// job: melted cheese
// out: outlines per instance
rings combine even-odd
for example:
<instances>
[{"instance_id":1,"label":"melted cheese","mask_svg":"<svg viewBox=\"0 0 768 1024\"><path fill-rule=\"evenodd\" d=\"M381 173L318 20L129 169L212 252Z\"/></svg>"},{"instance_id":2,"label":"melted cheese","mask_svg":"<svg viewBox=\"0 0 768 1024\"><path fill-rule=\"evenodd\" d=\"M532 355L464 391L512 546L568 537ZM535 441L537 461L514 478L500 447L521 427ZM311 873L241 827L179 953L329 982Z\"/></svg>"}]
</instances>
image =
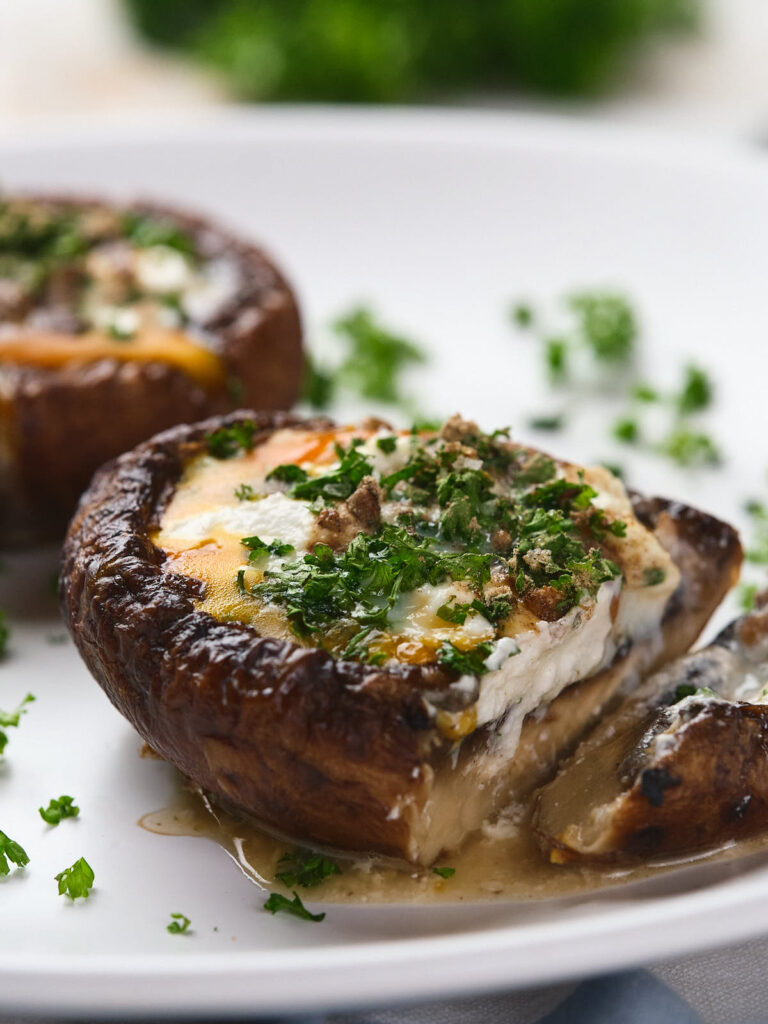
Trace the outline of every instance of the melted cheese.
<instances>
[{"instance_id":1,"label":"melted cheese","mask_svg":"<svg viewBox=\"0 0 768 1024\"><path fill-rule=\"evenodd\" d=\"M225 381L224 363L219 356L181 331L158 328L146 328L134 338L122 342L95 331L72 335L26 330L0 336L0 363L5 362L51 369L57 369L69 365L78 365L108 359L124 362L159 362L181 370L205 388L222 387Z\"/></svg>"},{"instance_id":2,"label":"melted cheese","mask_svg":"<svg viewBox=\"0 0 768 1024\"><path fill-rule=\"evenodd\" d=\"M390 617L390 631L372 640L372 649L395 661L432 662L441 643L447 640L463 651L486 641L492 644L483 676L462 676L453 686L468 698L469 707L458 715L443 715L442 731L457 739L479 726L496 722L504 751L509 755L516 747L524 717L553 700L564 688L609 666L621 642L646 639L658 629L667 601L679 582L679 572L655 536L637 520L622 484L608 471L559 465L559 473L577 481L579 472L599 494L594 504L627 523L626 537L606 540L625 577L604 583L595 597L587 597L555 622L540 621L521 605L506 621L502 638L481 614L468 615L463 624L447 623L436 614L444 603L470 603L475 595L462 581L422 586L400 596ZM299 641L292 635L283 610L260 603L238 589L237 572L245 567L247 586L259 581L265 570L278 568L285 559L273 556L247 568L242 538L256 534L266 543L276 539L293 545L292 560L313 548L317 518L307 502L291 499L280 485L265 479L270 468L283 463L298 463L312 476L326 471L336 458L333 442L348 444L353 435L365 439L360 449L373 465L375 475L392 474L404 464L418 439L401 434L392 453L383 453L375 441L391 432L356 432L346 429L336 432L278 431L264 444L238 458L219 461L204 455L190 464L165 513L155 543L169 554L168 568L201 578L207 585L200 607L219 618L251 622L262 634ZM252 488L254 500L238 500L234 492L243 482ZM664 579L648 587L647 569L659 569ZM383 505L382 518L393 518L399 509Z\"/></svg>"}]
</instances>

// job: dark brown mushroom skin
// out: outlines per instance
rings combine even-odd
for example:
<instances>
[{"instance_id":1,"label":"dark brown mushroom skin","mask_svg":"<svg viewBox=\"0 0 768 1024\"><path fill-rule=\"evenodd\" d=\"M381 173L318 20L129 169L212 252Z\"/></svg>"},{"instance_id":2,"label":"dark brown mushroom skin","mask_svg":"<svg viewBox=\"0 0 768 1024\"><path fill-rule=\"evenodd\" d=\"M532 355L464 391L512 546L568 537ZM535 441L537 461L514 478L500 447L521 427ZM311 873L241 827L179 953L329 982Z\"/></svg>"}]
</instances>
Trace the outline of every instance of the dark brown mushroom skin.
<instances>
[{"instance_id":1,"label":"dark brown mushroom skin","mask_svg":"<svg viewBox=\"0 0 768 1024\"><path fill-rule=\"evenodd\" d=\"M265 252L212 225L210 221L152 203L136 203L120 208L171 219L192 237L203 260L223 255L237 261L244 281L235 299L203 326L223 361L228 385L206 389L179 369L160 363L121 363L111 359L53 370L12 364L2 366L3 386L0 390L0 549L12 549L61 537L80 497L98 466L174 424L195 421L245 404L269 411L290 408L298 397L303 370L302 333L299 312L293 290ZM98 200L40 197L74 209L103 203Z\"/></svg>"},{"instance_id":2,"label":"dark brown mushroom skin","mask_svg":"<svg viewBox=\"0 0 768 1024\"><path fill-rule=\"evenodd\" d=\"M206 436L217 428L250 418L256 425L255 443L262 443L277 428L328 428L328 420L301 420L290 415L241 412L165 432L101 469L82 499L64 544L59 590L64 616L85 664L113 702L151 747L204 789L235 806L270 829L307 843L409 858L412 817L423 804L430 772L447 762L452 746L438 731L426 705L454 707L457 692L448 690L456 675L432 665L375 667L337 660L321 650L261 637L251 625L220 622L194 607L203 584L163 569L165 556L149 539L188 459L206 448ZM686 577L682 602L669 621L664 640L678 653L680 635L692 642L737 571L741 551L734 530L699 513L683 518L681 551L701 547L699 565ZM568 688L550 707L541 731L527 741L537 773L558 756L546 739L549 718L583 694L592 712L580 715L579 735L593 719L605 698L588 697L599 676ZM666 502L640 510L652 528L663 515L678 516ZM708 592L697 590L705 576L712 581ZM685 620L675 630L675 615Z\"/></svg>"}]
</instances>

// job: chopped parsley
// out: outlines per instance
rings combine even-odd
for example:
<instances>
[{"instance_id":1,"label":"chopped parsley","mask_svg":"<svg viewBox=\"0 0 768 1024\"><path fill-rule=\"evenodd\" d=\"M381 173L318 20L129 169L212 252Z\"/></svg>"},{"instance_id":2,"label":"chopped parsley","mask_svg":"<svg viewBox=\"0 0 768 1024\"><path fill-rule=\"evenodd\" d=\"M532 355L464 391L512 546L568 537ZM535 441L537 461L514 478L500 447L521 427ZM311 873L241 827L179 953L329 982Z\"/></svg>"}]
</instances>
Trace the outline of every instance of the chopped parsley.
<instances>
[{"instance_id":1,"label":"chopped parsley","mask_svg":"<svg viewBox=\"0 0 768 1024\"><path fill-rule=\"evenodd\" d=\"M374 626L368 625L353 635L339 655L342 660L356 660L368 665L382 665L387 657L381 652L374 652L368 642L375 630Z\"/></svg>"},{"instance_id":2,"label":"chopped parsley","mask_svg":"<svg viewBox=\"0 0 768 1024\"><path fill-rule=\"evenodd\" d=\"M451 641L442 641L437 653L438 662L446 667L454 670L460 675L469 675L480 676L489 671L486 665L486 660L492 652L494 646L489 642L484 642L468 650L460 650Z\"/></svg>"},{"instance_id":3,"label":"chopped parsley","mask_svg":"<svg viewBox=\"0 0 768 1024\"><path fill-rule=\"evenodd\" d=\"M455 868L448 866L436 866L432 868L433 873L444 879L449 879L455 875Z\"/></svg>"},{"instance_id":4,"label":"chopped parsley","mask_svg":"<svg viewBox=\"0 0 768 1024\"><path fill-rule=\"evenodd\" d=\"M565 425L565 417L561 414L555 414L553 415L542 415L529 418L528 425L530 429L542 432L554 432L561 431Z\"/></svg>"},{"instance_id":5,"label":"chopped parsley","mask_svg":"<svg viewBox=\"0 0 768 1024\"><path fill-rule=\"evenodd\" d=\"M285 912L306 921L319 922L323 921L325 917L325 913L313 914L306 908L297 893L293 892L293 901L278 893L272 893L264 904L264 909L268 911L273 915L279 912Z\"/></svg>"},{"instance_id":6,"label":"chopped parsley","mask_svg":"<svg viewBox=\"0 0 768 1024\"><path fill-rule=\"evenodd\" d=\"M673 703L677 703L691 696L708 697L717 697L718 695L714 690L708 687L698 687L692 684L687 683L678 685L675 691Z\"/></svg>"},{"instance_id":7,"label":"chopped parsley","mask_svg":"<svg viewBox=\"0 0 768 1024\"><path fill-rule=\"evenodd\" d=\"M13 712L4 712L0 709L0 755L2 755L8 743L8 737L5 729L18 727L22 716L26 711L26 705L36 700L32 694L27 694L18 706Z\"/></svg>"},{"instance_id":8,"label":"chopped parsley","mask_svg":"<svg viewBox=\"0 0 768 1024\"><path fill-rule=\"evenodd\" d=\"M305 470L295 464L280 464L266 474L266 481L274 480L285 483L296 483L307 480L308 476Z\"/></svg>"},{"instance_id":9,"label":"chopped parsley","mask_svg":"<svg viewBox=\"0 0 768 1024\"><path fill-rule=\"evenodd\" d=\"M543 454L537 453L534 457L516 476L516 483L522 486L530 484L543 483L551 479L556 475L556 467L554 461Z\"/></svg>"},{"instance_id":10,"label":"chopped parsley","mask_svg":"<svg viewBox=\"0 0 768 1024\"><path fill-rule=\"evenodd\" d=\"M331 404L335 396L336 386L336 381L333 373L319 367L316 361L309 355L305 353L304 373L302 383L301 397L314 409L319 410L327 409Z\"/></svg>"},{"instance_id":11,"label":"chopped parsley","mask_svg":"<svg viewBox=\"0 0 768 1024\"><path fill-rule=\"evenodd\" d=\"M638 331L636 315L626 298L614 292L583 291L567 297L566 307L571 319L560 334L540 334L545 369L551 383L561 385L567 382L579 350L589 352L593 363L621 371L633 361ZM529 307L520 303L513 312L513 320L521 327L530 327L533 323L533 316Z\"/></svg>"},{"instance_id":12,"label":"chopped parsley","mask_svg":"<svg viewBox=\"0 0 768 1024\"><path fill-rule=\"evenodd\" d=\"M187 257L195 257L196 249L192 236L171 219L155 215L146 215L128 211L123 217L123 230L126 237L138 248L147 248L162 246L173 249Z\"/></svg>"},{"instance_id":13,"label":"chopped parsley","mask_svg":"<svg viewBox=\"0 0 768 1024\"><path fill-rule=\"evenodd\" d=\"M338 371L340 383L361 397L390 404L398 404L402 399L400 391L400 378L403 371L409 366L426 362L424 351L412 341L392 333L375 320L369 309L359 308L337 319L333 325L336 333L347 345L347 354Z\"/></svg>"},{"instance_id":14,"label":"chopped parsley","mask_svg":"<svg viewBox=\"0 0 768 1024\"><path fill-rule=\"evenodd\" d=\"M319 853L307 850L298 849L287 854L280 859L275 877L289 889L315 887L331 876L341 874L341 870L335 861Z\"/></svg>"},{"instance_id":15,"label":"chopped parsley","mask_svg":"<svg viewBox=\"0 0 768 1024\"><path fill-rule=\"evenodd\" d=\"M645 569L643 573L644 585L647 586L653 586L661 584L666 578L666 572L662 569L658 567L651 567Z\"/></svg>"},{"instance_id":16,"label":"chopped parsley","mask_svg":"<svg viewBox=\"0 0 768 1024\"><path fill-rule=\"evenodd\" d=\"M615 365L626 365L631 361L638 332L636 318L632 308L625 297L611 292L581 292L570 297L569 306L577 318L579 335L596 359L603 363Z\"/></svg>"},{"instance_id":17,"label":"chopped parsley","mask_svg":"<svg viewBox=\"0 0 768 1024\"><path fill-rule=\"evenodd\" d=\"M403 390L402 378L405 370L428 361L424 350L413 341L394 333L382 325L368 308L359 307L335 320L332 327L340 349L340 356L334 364L321 365L311 357L306 360L302 396L314 409L325 409L330 405L339 391L344 391L364 399L404 407L410 404Z\"/></svg>"},{"instance_id":18,"label":"chopped parsley","mask_svg":"<svg viewBox=\"0 0 768 1024\"><path fill-rule=\"evenodd\" d=\"M340 657L378 666L387 659L378 644L380 633L392 629L392 614L401 596L423 586L462 581L473 594L464 604L452 598L437 610L442 620L460 626L469 615L482 614L496 629L508 617L514 604L536 589L547 588L546 600L561 615L621 572L593 542L626 535L626 524L592 505L597 492L582 480L574 482L556 478L556 465L551 459L509 443L506 431L483 435L469 424L458 442L430 436L414 447L401 467L380 480L380 487L395 509L400 502L404 511L368 532L361 531L340 551L321 543L299 558L265 570L261 580L247 588L244 570L237 575L241 593L282 608L294 633L302 638L317 637ZM336 445L337 463L322 476L301 478L290 487L291 497L330 505L347 499L373 469L354 440L347 449ZM462 651L448 643L437 653L438 662L462 672L481 673L489 650ZM251 550L251 563L269 554L284 555L291 549L276 539L269 545L256 536L242 540ZM494 576L494 596L485 598L485 588ZM277 467L284 479L291 478L290 467Z\"/></svg>"},{"instance_id":19,"label":"chopped parsley","mask_svg":"<svg viewBox=\"0 0 768 1024\"><path fill-rule=\"evenodd\" d=\"M283 557L294 551L293 545L275 539L267 544L257 536L242 538L241 543L250 550L249 559L249 564L255 564L262 558L268 555L274 555L279 557Z\"/></svg>"},{"instance_id":20,"label":"chopped parsley","mask_svg":"<svg viewBox=\"0 0 768 1024\"><path fill-rule=\"evenodd\" d=\"M85 859L82 857L54 877L58 884L58 895L66 895L73 901L78 898L88 898L94 883L94 873L91 867Z\"/></svg>"},{"instance_id":21,"label":"chopped parsley","mask_svg":"<svg viewBox=\"0 0 768 1024\"><path fill-rule=\"evenodd\" d=\"M237 422L227 427L220 428L206 437L209 452L215 459L227 459L235 457L243 451L252 451L254 444L255 425L250 419L241 422Z\"/></svg>"},{"instance_id":22,"label":"chopped parsley","mask_svg":"<svg viewBox=\"0 0 768 1024\"><path fill-rule=\"evenodd\" d=\"M279 570L266 570L263 581L250 588L252 594L283 607L294 630L300 637L322 632L332 624L344 619L363 625L386 627L389 613L400 595L426 583L471 578L479 585L490 578L491 556L477 553L440 553L430 538L421 538L401 528L386 524L373 535L359 533L344 551L336 552L321 543L299 561L286 564Z\"/></svg>"},{"instance_id":23,"label":"chopped parsley","mask_svg":"<svg viewBox=\"0 0 768 1024\"><path fill-rule=\"evenodd\" d=\"M410 429L411 435L418 435L424 433L435 433L441 428L441 422L442 421L422 416L413 420Z\"/></svg>"},{"instance_id":24,"label":"chopped parsley","mask_svg":"<svg viewBox=\"0 0 768 1024\"><path fill-rule=\"evenodd\" d=\"M634 386L631 393L633 398L637 401L648 404L658 403L661 397L659 391L646 382L640 382Z\"/></svg>"},{"instance_id":25,"label":"chopped parsley","mask_svg":"<svg viewBox=\"0 0 768 1024\"><path fill-rule=\"evenodd\" d=\"M38 810L41 817L46 823L52 826L57 826L63 819L78 817L80 808L74 804L74 798L67 795L63 795L58 798L53 798L50 800L47 808L40 807Z\"/></svg>"},{"instance_id":26,"label":"chopped parsley","mask_svg":"<svg viewBox=\"0 0 768 1024\"><path fill-rule=\"evenodd\" d=\"M449 603L445 603L438 608L436 613L437 617L446 622L458 625L462 625L466 621L467 617L475 612L475 610L472 603L455 603L453 597Z\"/></svg>"},{"instance_id":27,"label":"chopped parsley","mask_svg":"<svg viewBox=\"0 0 768 1024\"><path fill-rule=\"evenodd\" d=\"M110 338L114 340L124 342L133 340L136 334L136 330L132 327L128 328L120 325L120 323L113 321L109 326L107 332Z\"/></svg>"},{"instance_id":28,"label":"chopped parsley","mask_svg":"<svg viewBox=\"0 0 768 1024\"><path fill-rule=\"evenodd\" d=\"M8 836L4 832L0 831L0 877L7 876L10 872L10 865L12 864L19 868L25 867L29 862L29 857L23 847Z\"/></svg>"},{"instance_id":29,"label":"chopped parsley","mask_svg":"<svg viewBox=\"0 0 768 1024\"><path fill-rule=\"evenodd\" d=\"M166 929L170 934L190 934L190 930L191 920L182 913L171 913L171 922L167 924Z\"/></svg>"},{"instance_id":30,"label":"chopped parsley","mask_svg":"<svg viewBox=\"0 0 768 1024\"><path fill-rule=\"evenodd\" d=\"M709 375L701 368L690 363L685 370L685 377L682 389L678 397L677 402L680 412L685 415L701 411L710 406L713 398L713 386Z\"/></svg>"},{"instance_id":31,"label":"chopped parsley","mask_svg":"<svg viewBox=\"0 0 768 1024\"><path fill-rule=\"evenodd\" d=\"M562 383L568 377L568 353L569 349L568 342L561 338L548 338L545 343L545 361L550 380L554 383Z\"/></svg>"},{"instance_id":32,"label":"chopped parsley","mask_svg":"<svg viewBox=\"0 0 768 1024\"><path fill-rule=\"evenodd\" d=\"M533 323L534 315L532 307L528 303L522 302L518 302L512 306L510 313L511 319L518 327L525 328L529 327Z\"/></svg>"},{"instance_id":33,"label":"chopped parsley","mask_svg":"<svg viewBox=\"0 0 768 1024\"><path fill-rule=\"evenodd\" d=\"M755 583L740 583L738 592L739 605L743 611L749 612L755 609L757 601L757 596L760 589L759 585Z\"/></svg>"},{"instance_id":34,"label":"chopped parsley","mask_svg":"<svg viewBox=\"0 0 768 1024\"><path fill-rule=\"evenodd\" d=\"M663 440L658 447L659 452L667 456L683 467L694 468L698 467L719 465L722 460L719 450L713 440L706 434L682 426L672 430Z\"/></svg>"},{"instance_id":35,"label":"chopped parsley","mask_svg":"<svg viewBox=\"0 0 768 1024\"><path fill-rule=\"evenodd\" d=\"M637 420L632 418L621 418L614 424L612 432L615 439L622 443L629 444L634 444L639 440L640 434L640 429Z\"/></svg>"},{"instance_id":36,"label":"chopped parsley","mask_svg":"<svg viewBox=\"0 0 768 1024\"><path fill-rule=\"evenodd\" d=\"M698 428L692 430L688 418L710 408L714 398L714 387L711 375L695 363L686 365L679 390L666 394L650 382L631 378L627 372L635 361L639 331L637 314L624 296L612 291L583 291L570 296L565 302L572 321L558 334L539 333L546 375L554 386L571 382L574 391L582 382L573 378L572 370L576 371L585 362L578 358L579 353L589 352L594 366L611 373L611 383L634 404L625 415L614 422L610 429L614 439L622 444L642 446L644 450L657 453L685 467L716 466L723 460L714 440ZM652 404L663 406L671 417L670 427L661 437L645 437L640 408ZM531 418L529 425L533 430L559 429L559 416Z\"/></svg>"},{"instance_id":37,"label":"chopped parsley","mask_svg":"<svg viewBox=\"0 0 768 1024\"><path fill-rule=\"evenodd\" d=\"M376 440L376 445L384 454L390 454L395 451L397 444L397 440L396 436L386 436L388 437L383 437Z\"/></svg>"},{"instance_id":38,"label":"chopped parsley","mask_svg":"<svg viewBox=\"0 0 768 1024\"><path fill-rule=\"evenodd\" d=\"M762 502L753 500L746 504L745 509L751 520L753 535L750 543L745 550L745 556L748 561L755 564L764 565L768 564L768 507Z\"/></svg>"},{"instance_id":39,"label":"chopped parsley","mask_svg":"<svg viewBox=\"0 0 768 1024\"><path fill-rule=\"evenodd\" d=\"M241 501L253 501L257 496L252 486L246 483L242 483L235 489L234 493L236 498Z\"/></svg>"},{"instance_id":40,"label":"chopped parsley","mask_svg":"<svg viewBox=\"0 0 768 1024\"><path fill-rule=\"evenodd\" d=\"M696 686L691 684L679 684L676 688L674 696L674 702L676 703L689 697L694 695L696 692Z\"/></svg>"},{"instance_id":41,"label":"chopped parsley","mask_svg":"<svg viewBox=\"0 0 768 1024\"><path fill-rule=\"evenodd\" d=\"M339 464L336 468L323 475L302 480L293 486L290 493L295 498L310 500L321 497L327 501L344 500L352 495L364 477L372 473L372 466L358 450L362 442L357 438L345 451L338 443L334 445Z\"/></svg>"}]
</instances>

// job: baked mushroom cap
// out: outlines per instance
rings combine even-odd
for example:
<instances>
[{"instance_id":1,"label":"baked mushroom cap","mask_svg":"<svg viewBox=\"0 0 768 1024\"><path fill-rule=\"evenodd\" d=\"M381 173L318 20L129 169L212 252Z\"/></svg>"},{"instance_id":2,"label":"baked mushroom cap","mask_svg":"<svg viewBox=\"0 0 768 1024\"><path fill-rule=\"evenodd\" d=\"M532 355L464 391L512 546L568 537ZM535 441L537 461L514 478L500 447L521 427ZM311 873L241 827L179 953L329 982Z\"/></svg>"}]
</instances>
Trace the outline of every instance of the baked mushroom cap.
<instances>
[{"instance_id":1,"label":"baked mushroom cap","mask_svg":"<svg viewBox=\"0 0 768 1024\"><path fill-rule=\"evenodd\" d=\"M0 547L11 548L61 536L81 494L98 466L172 424L192 421L246 404L269 410L290 408L298 396L302 371L301 327L295 296L281 273L264 252L200 218L148 202L117 206L102 200L26 196L0 198Z\"/></svg>"},{"instance_id":2,"label":"baked mushroom cap","mask_svg":"<svg viewBox=\"0 0 768 1024\"><path fill-rule=\"evenodd\" d=\"M270 829L301 842L386 854L428 864L508 803L528 795L595 721L621 685L688 648L735 577L742 553L734 530L708 516L660 499L630 499L612 475L561 463L455 418L434 435L401 434L375 423L357 430L289 416L241 412L164 432L100 471L80 503L65 542L60 586L64 613L81 656L113 702L154 749L207 791Z\"/></svg>"}]
</instances>

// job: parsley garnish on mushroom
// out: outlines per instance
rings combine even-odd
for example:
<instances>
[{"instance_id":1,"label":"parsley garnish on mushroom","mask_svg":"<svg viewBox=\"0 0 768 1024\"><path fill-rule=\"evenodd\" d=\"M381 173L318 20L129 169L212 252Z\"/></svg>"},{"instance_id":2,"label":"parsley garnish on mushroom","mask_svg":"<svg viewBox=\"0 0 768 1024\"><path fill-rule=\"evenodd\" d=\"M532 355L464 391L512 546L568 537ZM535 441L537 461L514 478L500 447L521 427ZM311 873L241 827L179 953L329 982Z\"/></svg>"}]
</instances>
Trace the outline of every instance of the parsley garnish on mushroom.
<instances>
[{"instance_id":1,"label":"parsley garnish on mushroom","mask_svg":"<svg viewBox=\"0 0 768 1024\"><path fill-rule=\"evenodd\" d=\"M394 511L389 521L377 520L338 550L319 542L300 558L265 568L257 580L247 585L243 569L237 578L241 593L282 608L295 635L327 646L341 657L376 665L386 660L383 640L393 627L393 615L402 597L421 587L460 582L471 592L469 601L450 600L437 610L439 620L461 626L472 615L482 615L496 636L503 635L503 625L516 603L537 591L546 597L555 618L564 614L588 595L593 598L602 584L621 574L601 546L609 538L623 538L627 526L592 504L597 492L581 479L575 482L560 478L554 461L509 443L507 431L485 434L465 423L442 434L415 435L402 466L374 480L373 467L358 438L345 447L335 443L336 463L323 473L310 477L302 466L280 465L268 475L289 485L289 497L308 501L331 510L351 501L361 487L370 486ZM487 640L468 649L447 641L435 647L434 660L460 673L481 674L491 649ZM252 565L269 554L283 556L291 550L277 538L266 545L259 537L243 538ZM384 453L395 450L388 442Z\"/></svg>"}]
</instances>

